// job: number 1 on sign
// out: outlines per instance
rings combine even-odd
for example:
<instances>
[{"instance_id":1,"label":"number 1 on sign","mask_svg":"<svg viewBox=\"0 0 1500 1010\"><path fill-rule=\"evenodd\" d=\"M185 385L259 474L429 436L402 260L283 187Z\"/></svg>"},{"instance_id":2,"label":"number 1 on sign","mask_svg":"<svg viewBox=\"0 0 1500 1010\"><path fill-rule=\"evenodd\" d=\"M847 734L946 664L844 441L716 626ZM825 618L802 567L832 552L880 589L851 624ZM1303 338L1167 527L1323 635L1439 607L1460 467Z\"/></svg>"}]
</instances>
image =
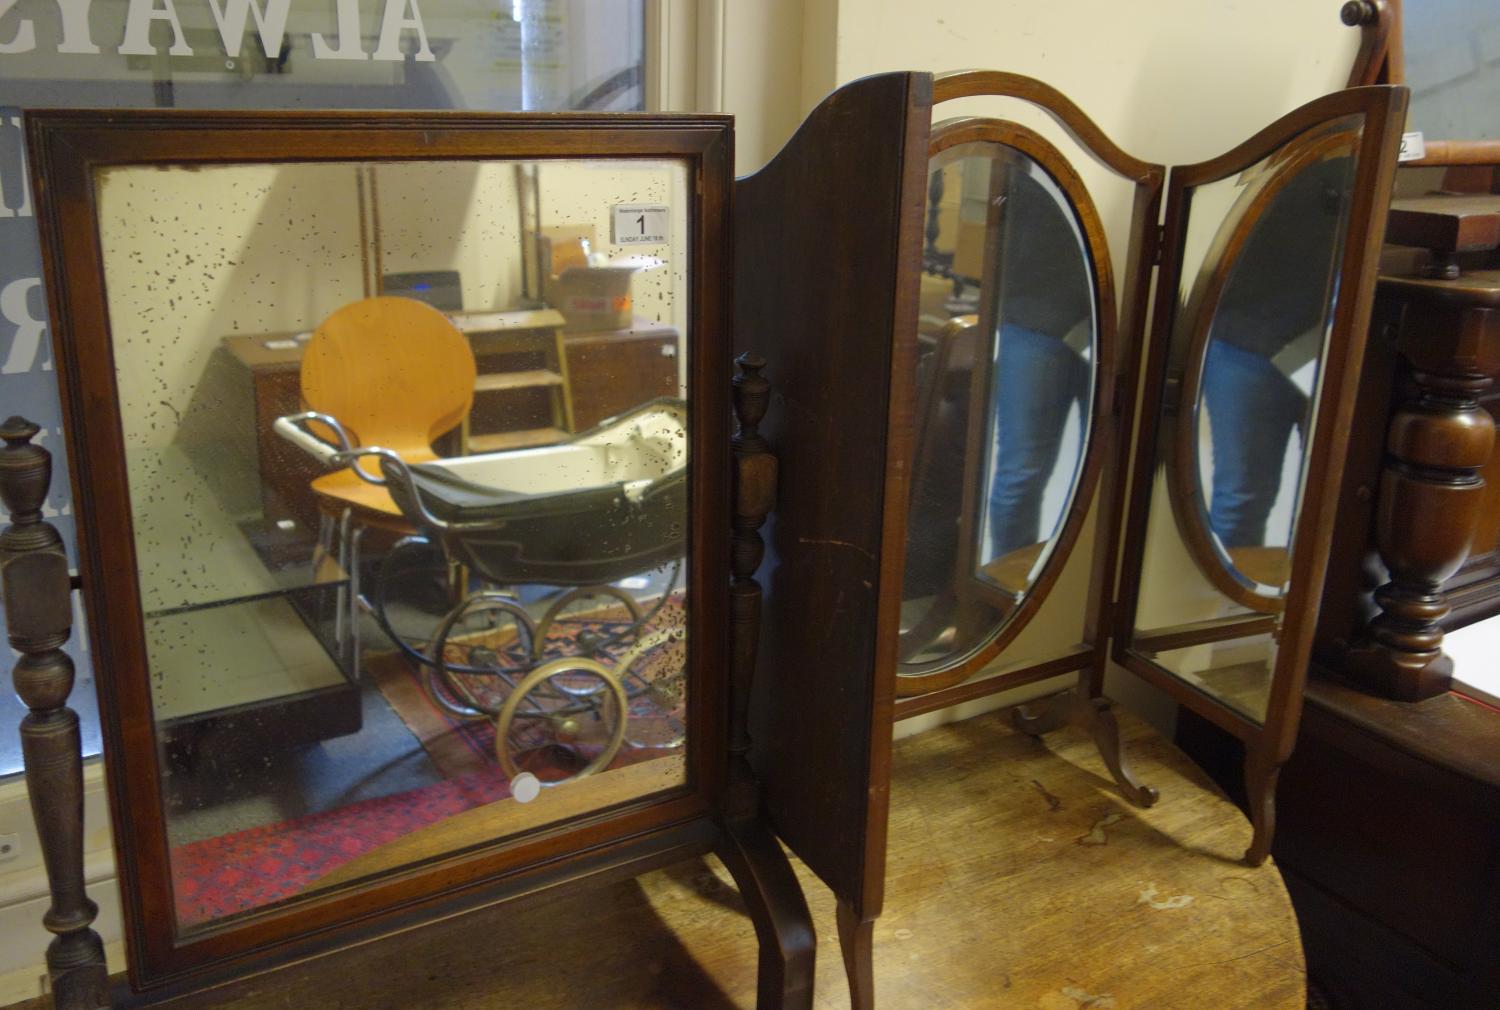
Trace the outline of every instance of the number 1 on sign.
<instances>
[{"instance_id":1,"label":"number 1 on sign","mask_svg":"<svg viewBox=\"0 0 1500 1010\"><path fill-rule=\"evenodd\" d=\"M669 209L666 205L623 204L614 206L612 218L612 242L617 245L646 245L667 244L670 239L670 218Z\"/></svg>"}]
</instances>

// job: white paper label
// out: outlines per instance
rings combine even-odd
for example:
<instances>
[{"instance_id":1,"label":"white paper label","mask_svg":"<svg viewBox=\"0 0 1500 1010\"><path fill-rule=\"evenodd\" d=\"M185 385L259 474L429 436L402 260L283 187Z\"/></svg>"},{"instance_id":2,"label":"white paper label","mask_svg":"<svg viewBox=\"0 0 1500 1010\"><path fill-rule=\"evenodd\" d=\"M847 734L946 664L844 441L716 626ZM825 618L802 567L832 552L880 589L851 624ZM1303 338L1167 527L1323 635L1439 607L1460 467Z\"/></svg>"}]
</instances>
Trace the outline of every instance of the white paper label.
<instances>
[{"instance_id":1,"label":"white paper label","mask_svg":"<svg viewBox=\"0 0 1500 1010\"><path fill-rule=\"evenodd\" d=\"M669 208L664 205L624 204L615 206L613 210L613 242L617 245L662 244L669 242Z\"/></svg>"},{"instance_id":2,"label":"white paper label","mask_svg":"<svg viewBox=\"0 0 1500 1010\"><path fill-rule=\"evenodd\" d=\"M1425 158L1425 145L1423 133L1419 131L1403 132L1398 155L1398 162L1405 162Z\"/></svg>"}]
</instances>

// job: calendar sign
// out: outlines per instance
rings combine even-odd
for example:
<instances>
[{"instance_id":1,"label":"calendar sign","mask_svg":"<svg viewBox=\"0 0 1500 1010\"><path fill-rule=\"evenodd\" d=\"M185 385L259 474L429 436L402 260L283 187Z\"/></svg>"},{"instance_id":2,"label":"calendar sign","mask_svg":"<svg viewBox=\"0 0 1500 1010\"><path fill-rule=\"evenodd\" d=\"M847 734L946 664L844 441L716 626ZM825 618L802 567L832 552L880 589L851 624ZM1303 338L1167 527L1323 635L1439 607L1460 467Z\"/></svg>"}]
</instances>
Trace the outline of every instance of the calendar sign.
<instances>
[{"instance_id":1,"label":"calendar sign","mask_svg":"<svg viewBox=\"0 0 1500 1010\"><path fill-rule=\"evenodd\" d=\"M1422 159L1426 156L1424 137L1422 131L1403 132L1397 160L1402 163Z\"/></svg>"},{"instance_id":2,"label":"calendar sign","mask_svg":"<svg viewBox=\"0 0 1500 1010\"><path fill-rule=\"evenodd\" d=\"M612 242L617 245L666 244L669 240L669 209L666 205L630 204L614 205L613 212Z\"/></svg>"}]
</instances>

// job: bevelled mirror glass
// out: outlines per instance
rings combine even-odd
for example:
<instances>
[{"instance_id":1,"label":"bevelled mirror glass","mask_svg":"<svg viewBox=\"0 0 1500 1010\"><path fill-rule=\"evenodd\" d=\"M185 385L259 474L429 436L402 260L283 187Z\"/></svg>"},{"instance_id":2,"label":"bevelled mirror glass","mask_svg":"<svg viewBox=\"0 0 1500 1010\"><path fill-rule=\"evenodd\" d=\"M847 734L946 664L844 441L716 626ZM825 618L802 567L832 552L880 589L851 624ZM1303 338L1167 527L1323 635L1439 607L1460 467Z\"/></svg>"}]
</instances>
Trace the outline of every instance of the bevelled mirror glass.
<instances>
[{"instance_id":1,"label":"bevelled mirror glass","mask_svg":"<svg viewBox=\"0 0 1500 1010\"><path fill-rule=\"evenodd\" d=\"M1307 130L1246 170L1190 189L1182 247L1183 263L1158 424L1157 451L1133 646L1177 676L1256 723L1265 720L1301 511L1310 479L1308 462L1343 262L1362 119L1353 115Z\"/></svg>"},{"instance_id":2,"label":"bevelled mirror glass","mask_svg":"<svg viewBox=\"0 0 1500 1010\"><path fill-rule=\"evenodd\" d=\"M1011 625L1058 555L1066 552L1065 525L1078 499L1092 427L1101 349L1100 275L1088 228L1097 219L1088 196L1052 146L1015 126L994 121L958 121L934 128L924 248L914 443L898 669L898 691L909 693L941 687L972 672L970 659L988 648Z\"/></svg>"},{"instance_id":3,"label":"bevelled mirror glass","mask_svg":"<svg viewBox=\"0 0 1500 1010\"><path fill-rule=\"evenodd\" d=\"M176 933L189 934L274 905L665 791L687 782L688 525L689 167L680 161L497 160L122 166L98 169L94 189L148 670Z\"/></svg>"}]
</instances>

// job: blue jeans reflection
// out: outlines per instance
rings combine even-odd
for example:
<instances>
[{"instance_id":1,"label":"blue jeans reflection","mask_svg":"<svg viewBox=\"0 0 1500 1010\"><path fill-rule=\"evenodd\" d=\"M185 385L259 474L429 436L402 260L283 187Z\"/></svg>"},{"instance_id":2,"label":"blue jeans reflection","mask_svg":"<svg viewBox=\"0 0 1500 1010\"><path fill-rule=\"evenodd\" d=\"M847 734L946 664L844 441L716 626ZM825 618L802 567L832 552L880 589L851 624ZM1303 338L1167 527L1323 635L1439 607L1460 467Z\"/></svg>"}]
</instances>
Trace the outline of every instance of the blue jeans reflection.
<instances>
[{"instance_id":1,"label":"blue jeans reflection","mask_svg":"<svg viewBox=\"0 0 1500 1010\"><path fill-rule=\"evenodd\" d=\"M1022 547L1041 542L1052 534L1056 518L1043 529L1041 511L1045 489L1059 457L1070 408L1076 403L1080 406L1079 442L1072 452L1075 459L1082 450L1084 400L1088 393L1091 370L1088 362L1062 339L1012 324L1002 324L993 402L997 432L996 461L989 494L990 558L1000 558Z\"/></svg>"},{"instance_id":2,"label":"blue jeans reflection","mask_svg":"<svg viewBox=\"0 0 1500 1010\"><path fill-rule=\"evenodd\" d=\"M1309 398L1266 357L1217 339L1210 341L1203 372L1203 402L1209 414L1213 463L1212 496L1209 511L1209 524L1225 547L1265 545L1267 520L1278 495L1286 448L1293 430L1302 427Z\"/></svg>"}]
</instances>

